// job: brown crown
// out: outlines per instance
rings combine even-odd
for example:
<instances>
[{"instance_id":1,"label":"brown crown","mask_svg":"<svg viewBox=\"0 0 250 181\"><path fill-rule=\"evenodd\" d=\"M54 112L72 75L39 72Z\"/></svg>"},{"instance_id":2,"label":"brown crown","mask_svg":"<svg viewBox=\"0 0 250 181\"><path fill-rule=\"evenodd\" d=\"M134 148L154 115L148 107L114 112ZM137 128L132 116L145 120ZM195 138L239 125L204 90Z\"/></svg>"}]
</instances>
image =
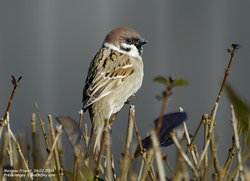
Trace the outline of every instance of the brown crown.
<instances>
[{"instance_id":1,"label":"brown crown","mask_svg":"<svg viewBox=\"0 0 250 181\"><path fill-rule=\"evenodd\" d=\"M139 39L140 37L140 35L133 29L129 27L125 27L121 26L122 27L118 27L112 30L106 37L104 41L104 43L111 43L117 46L121 43L126 42L127 39Z\"/></svg>"}]
</instances>

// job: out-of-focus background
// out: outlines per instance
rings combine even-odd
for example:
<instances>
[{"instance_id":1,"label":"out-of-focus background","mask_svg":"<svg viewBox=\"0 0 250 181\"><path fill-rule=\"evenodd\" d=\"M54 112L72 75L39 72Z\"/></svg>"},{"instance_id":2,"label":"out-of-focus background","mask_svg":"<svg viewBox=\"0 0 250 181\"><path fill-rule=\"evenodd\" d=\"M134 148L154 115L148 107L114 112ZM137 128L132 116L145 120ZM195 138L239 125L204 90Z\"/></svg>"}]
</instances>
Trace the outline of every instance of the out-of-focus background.
<instances>
[{"instance_id":1,"label":"out-of-focus background","mask_svg":"<svg viewBox=\"0 0 250 181\"><path fill-rule=\"evenodd\" d=\"M244 99L250 102L249 69L250 63L249 59L250 55L250 1L170 1L146 1L140 0L136 1L130 0L125 1L109 0L90 1L44 0L37 1L25 0L8 1L0 0L0 114L3 115L11 90L10 75L23 76L21 84L17 91L10 114L12 125L16 133L28 133L30 129L31 114L35 111L35 101L39 104L44 120L48 114L57 115L68 115L76 119L81 108L82 90L86 76L89 63L99 49L106 34L116 26L127 25L136 29L149 43L145 45L143 57L145 72L143 86L137 95L138 99L133 102L136 106L136 115L140 132L142 136L146 135L152 125L152 121L159 115L161 103L155 99L155 95L161 93L164 87L152 82L153 77L160 75L186 79L191 85L175 89L167 111L177 111L180 105L188 114L188 127L192 133L198 124L203 113L209 113L215 100L229 57L226 49L230 47L230 43L240 43L243 47L235 56L229 81L232 86L242 95ZM224 148L224 152L219 155L223 160L228 149L231 144L231 132L229 103L224 93L219 109L217 120L217 126L215 131L219 137L219 146ZM113 147L117 157L121 153L126 131L128 106L127 105L112 127ZM162 150L170 154L174 154L174 148ZM84 121L88 121L88 114L84 114Z\"/></svg>"}]
</instances>

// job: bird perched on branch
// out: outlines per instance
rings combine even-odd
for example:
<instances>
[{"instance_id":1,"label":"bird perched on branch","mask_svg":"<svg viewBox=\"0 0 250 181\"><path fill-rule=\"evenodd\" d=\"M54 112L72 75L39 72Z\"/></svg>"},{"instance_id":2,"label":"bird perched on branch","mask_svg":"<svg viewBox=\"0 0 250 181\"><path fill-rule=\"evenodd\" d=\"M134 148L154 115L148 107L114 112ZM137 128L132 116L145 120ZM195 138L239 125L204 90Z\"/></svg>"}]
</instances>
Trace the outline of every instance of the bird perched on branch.
<instances>
[{"instance_id":1,"label":"bird perched on branch","mask_svg":"<svg viewBox=\"0 0 250 181\"><path fill-rule=\"evenodd\" d=\"M140 36L135 30L129 27L117 27L110 32L105 38L101 48L90 63L88 73L83 91L83 97L82 101L83 105L83 112L88 109L92 123L92 127L90 139L88 146L88 154L95 154L99 150L102 132L104 126L105 120L110 120L113 115L121 110L128 98L137 92L140 87L141 87L143 79L143 64L142 59L143 47L141 46L148 42Z\"/></svg>"}]
</instances>

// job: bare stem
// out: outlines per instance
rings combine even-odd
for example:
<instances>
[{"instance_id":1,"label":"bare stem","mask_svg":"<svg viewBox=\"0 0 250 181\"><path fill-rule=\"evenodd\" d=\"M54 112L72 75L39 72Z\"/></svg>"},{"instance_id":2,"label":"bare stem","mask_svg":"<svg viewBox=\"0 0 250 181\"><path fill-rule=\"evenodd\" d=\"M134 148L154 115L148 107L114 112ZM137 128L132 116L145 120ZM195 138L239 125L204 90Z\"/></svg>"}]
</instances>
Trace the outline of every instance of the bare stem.
<instances>
[{"instance_id":1,"label":"bare stem","mask_svg":"<svg viewBox=\"0 0 250 181\"><path fill-rule=\"evenodd\" d=\"M164 120L164 115L166 111L167 105L168 105L171 94L171 92L173 87L173 83L174 82L170 81L170 85L166 87L166 91L164 100L162 106L159 118L159 120L156 126L155 131L157 135L159 134ZM148 173L150 168L151 168L152 161L154 156L154 151L151 150L151 148L148 152L146 162L143 169L142 176L141 180L145 180ZM143 155L143 147L141 144L140 147Z\"/></svg>"},{"instance_id":2,"label":"bare stem","mask_svg":"<svg viewBox=\"0 0 250 181\"><path fill-rule=\"evenodd\" d=\"M115 181L117 177L116 175L115 166L115 162L113 154L112 153L111 161L112 171L114 179Z\"/></svg>"},{"instance_id":3,"label":"bare stem","mask_svg":"<svg viewBox=\"0 0 250 181\"><path fill-rule=\"evenodd\" d=\"M129 117L128 122L127 133L125 149L125 154L127 154L128 155L130 150L130 146L132 141L133 131L133 122L135 121L133 121L135 118L135 106L133 105L131 105L129 111Z\"/></svg>"},{"instance_id":4,"label":"bare stem","mask_svg":"<svg viewBox=\"0 0 250 181\"><path fill-rule=\"evenodd\" d=\"M73 174L73 181L77 181L77 177L78 163L78 158L75 154L74 157L74 161Z\"/></svg>"},{"instance_id":5,"label":"bare stem","mask_svg":"<svg viewBox=\"0 0 250 181\"><path fill-rule=\"evenodd\" d=\"M225 86L225 84L227 80L227 79L229 76L232 63L234 55L235 55L235 51L234 47L232 47L231 54L229 62L225 71L224 77L220 88L216 99L216 102L219 103L223 90Z\"/></svg>"},{"instance_id":6,"label":"bare stem","mask_svg":"<svg viewBox=\"0 0 250 181\"><path fill-rule=\"evenodd\" d=\"M106 133L107 131L106 136L106 140L105 138L106 144L106 157L107 165L106 169L107 179L110 181L112 181L113 180L112 167L111 149L111 139L110 134L108 129L110 128L107 128Z\"/></svg>"},{"instance_id":7,"label":"bare stem","mask_svg":"<svg viewBox=\"0 0 250 181\"><path fill-rule=\"evenodd\" d=\"M83 110L80 110L79 113L79 128L82 129L83 121Z\"/></svg>"},{"instance_id":8,"label":"bare stem","mask_svg":"<svg viewBox=\"0 0 250 181\"><path fill-rule=\"evenodd\" d=\"M172 84L169 84L171 85L167 87L166 90L165 98L164 99L161 110L159 120L156 126L156 133L159 134L163 123L163 120L164 114L166 110L171 94L172 88Z\"/></svg>"},{"instance_id":9,"label":"bare stem","mask_svg":"<svg viewBox=\"0 0 250 181\"><path fill-rule=\"evenodd\" d=\"M8 114L7 112L7 117L8 131L10 135L10 136L15 143L16 144L16 148L20 156L22 161L23 161L25 169L26 169L28 173L28 177L32 180L33 180L33 174L31 170L31 168L30 170L27 162L24 156L20 147L20 145L17 141L17 140L12 131L10 127L9 118Z\"/></svg>"},{"instance_id":10,"label":"bare stem","mask_svg":"<svg viewBox=\"0 0 250 181\"><path fill-rule=\"evenodd\" d=\"M130 165L130 160L129 156L130 146L132 141L133 131L133 124L135 117L135 106L131 105L129 111L129 116L127 129L125 149L125 153L123 161L122 175L121 178L122 181L126 181L127 179L128 170Z\"/></svg>"},{"instance_id":11,"label":"bare stem","mask_svg":"<svg viewBox=\"0 0 250 181\"><path fill-rule=\"evenodd\" d=\"M4 160L6 157L7 152L9 143L10 138L9 140L9 134L5 132L4 139L4 141L3 139L1 145L0 149L1 147L0 156L0 178L3 178L4 168L3 170L4 164Z\"/></svg>"},{"instance_id":12,"label":"bare stem","mask_svg":"<svg viewBox=\"0 0 250 181\"><path fill-rule=\"evenodd\" d=\"M143 157L144 149L142 143L142 139L139 133L139 131L136 121L135 117L133 120L133 121L136 135L137 139L140 149L141 154Z\"/></svg>"},{"instance_id":13,"label":"bare stem","mask_svg":"<svg viewBox=\"0 0 250 181\"><path fill-rule=\"evenodd\" d=\"M186 139L187 139L189 151L191 155L191 157L193 161L195 164L196 166L197 164L197 160L196 155L194 149L194 145L191 145L191 141L188 130L186 124L186 122L183 122L183 126Z\"/></svg>"},{"instance_id":14,"label":"bare stem","mask_svg":"<svg viewBox=\"0 0 250 181\"><path fill-rule=\"evenodd\" d=\"M205 145L207 141L208 136L209 126L208 115L207 114L203 116L204 118L204 141L203 150L205 147ZM208 166L208 154L206 151L204 159L204 168L206 169Z\"/></svg>"},{"instance_id":15,"label":"bare stem","mask_svg":"<svg viewBox=\"0 0 250 181\"><path fill-rule=\"evenodd\" d=\"M232 164L235 154L236 156L237 149L235 144L234 135L232 138L232 146L229 150L227 158L222 171L222 175L221 178L224 178L225 174L227 173L229 169Z\"/></svg>"},{"instance_id":16,"label":"bare stem","mask_svg":"<svg viewBox=\"0 0 250 181\"><path fill-rule=\"evenodd\" d=\"M166 179L165 172L162 160L162 155L159 147L159 143L155 132L153 131L151 131L151 139L153 144L153 148L155 152L156 161L158 169L159 176L159 180L161 181L165 181Z\"/></svg>"},{"instance_id":17,"label":"bare stem","mask_svg":"<svg viewBox=\"0 0 250 181\"><path fill-rule=\"evenodd\" d=\"M196 138L201 127L203 122L204 122L205 118L204 116L206 115L204 114L201 119L197 128L196 129L194 134L191 140L190 145L192 145L194 143L195 139Z\"/></svg>"},{"instance_id":18,"label":"bare stem","mask_svg":"<svg viewBox=\"0 0 250 181\"><path fill-rule=\"evenodd\" d=\"M146 178L149 172L152 162L152 161L154 157L154 151L155 150L151 149L147 152L147 156L146 161L144 161L145 163L143 164L143 168L141 176L142 177L138 179L141 181L144 181Z\"/></svg>"},{"instance_id":19,"label":"bare stem","mask_svg":"<svg viewBox=\"0 0 250 181\"><path fill-rule=\"evenodd\" d=\"M58 149L56 145L55 148L53 150L55 162L56 167L57 171L57 174L58 180L62 181L63 180L62 176L63 174L63 170L60 165L59 155L58 153ZM52 116L50 115L48 115L48 118L50 129L51 142L54 143L55 141L55 132L54 130ZM59 139L59 135L57 141L57 143Z\"/></svg>"},{"instance_id":20,"label":"bare stem","mask_svg":"<svg viewBox=\"0 0 250 181\"><path fill-rule=\"evenodd\" d=\"M54 149L56 148L57 142L62 133L62 126L60 126L56 135L53 143L51 149L51 151L45 163L44 168L47 168L50 163L51 159L52 158Z\"/></svg>"},{"instance_id":21,"label":"bare stem","mask_svg":"<svg viewBox=\"0 0 250 181\"><path fill-rule=\"evenodd\" d=\"M213 115L216 115L214 114L213 114L218 107L216 108L216 104L220 104L219 103L221 99L221 96L225 86L227 80L229 76L232 63L234 55L235 55L235 48L232 44L230 52L232 52L231 53L230 57L229 62L225 70L224 77L220 88L215 102L216 102L213 108L209 117L212 121L211 120L210 128L213 127L214 127L215 117L212 120ZM214 165L215 170L217 174L217 176L221 176L220 168L218 158L217 151L217 147L214 142L214 136L212 133L211 136L209 131L210 139L211 150L212 158Z\"/></svg>"},{"instance_id":22,"label":"bare stem","mask_svg":"<svg viewBox=\"0 0 250 181\"><path fill-rule=\"evenodd\" d=\"M45 124L43 120L41 115L40 110L37 103L35 103L35 105L38 115L40 122L41 129L45 140L46 145L46 149L48 153L50 153L49 146L48 138L46 132L44 124L45 126Z\"/></svg>"},{"instance_id":23,"label":"bare stem","mask_svg":"<svg viewBox=\"0 0 250 181\"><path fill-rule=\"evenodd\" d=\"M246 180L245 179L245 175L244 174L242 161L241 150L240 144L239 137L237 129L237 117L236 119L234 108L232 104L231 107L231 114L232 116L231 121L234 133L236 149L237 149L238 162L239 168L239 173L241 180L242 181ZM235 180L238 180L236 177Z\"/></svg>"},{"instance_id":24,"label":"bare stem","mask_svg":"<svg viewBox=\"0 0 250 181\"><path fill-rule=\"evenodd\" d=\"M215 117L218 109L218 103L215 103L214 109L213 110L211 114L211 118L210 121L211 119L210 127L208 132L208 136L207 141L201 154L200 158L198 162L198 168L200 168L202 161L203 161L207 151L212 137L213 131L214 126L213 126L215 121Z\"/></svg>"},{"instance_id":25,"label":"bare stem","mask_svg":"<svg viewBox=\"0 0 250 181\"><path fill-rule=\"evenodd\" d=\"M185 161L190 168L194 173L197 178L199 176L198 171L191 161L185 153L185 152L181 146L181 143L180 145L178 138L177 140L176 134L177 133L174 132L170 133L171 137L175 144L178 150Z\"/></svg>"},{"instance_id":26,"label":"bare stem","mask_svg":"<svg viewBox=\"0 0 250 181\"><path fill-rule=\"evenodd\" d=\"M4 125L6 125L7 114L9 113L10 109L11 106L14 99L14 98L16 91L16 90L19 85L19 81L20 81L22 77L19 77L18 80L14 79L16 78L12 76L12 81L13 87L11 95L10 95L9 99L4 115L3 120L0 120L0 138L1 138Z\"/></svg>"},{"instance_id":27,"label":"bare stem","mask_svg":"<svg viewBox=\"0 0 250 181\"><path fill-rule=\"evenodd\" d=\"M9 113L8 111L6 115L8 116L6 117L8 130L9 146L8 144L9 151L10 165L11 166L13 167L14 163L13 158L13 151L11 139L11 131L9 121Z\"/></svg>"},{"instance_id":28,"label":"bare stem","mask_svg":"<svg viewBox=\"0 0 250 181\"><path fill-rule=\"evenodd\" d=\"M37 150L36 143L37 145L36 140L37 142L36 137L37 132L36 127L36 115L34 112L32 115L31 123L32 139L32 146L33 144L32 149L33 149L32 152L33 162L34 168L39 168L39 162L36 155Z\"/></svg>"}]
</instances>

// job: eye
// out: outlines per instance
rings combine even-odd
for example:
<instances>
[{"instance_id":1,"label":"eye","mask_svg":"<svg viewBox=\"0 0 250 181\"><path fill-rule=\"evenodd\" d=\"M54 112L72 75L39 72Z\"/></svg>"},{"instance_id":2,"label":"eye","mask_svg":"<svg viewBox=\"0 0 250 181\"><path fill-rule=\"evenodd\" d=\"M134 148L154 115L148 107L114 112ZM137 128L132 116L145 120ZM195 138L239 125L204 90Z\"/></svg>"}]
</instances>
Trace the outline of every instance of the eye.
<instances>
[{"instance_id":1,"label":"eye","mask_svg":"<svg viewBox=\"0 0 250 181\"><path fill-rule=\"evenodd\" d=\"M128 44L132 44L133 42L133 40L131 39L127 39L126 42Z\"/></svg>"}]
</instances>

